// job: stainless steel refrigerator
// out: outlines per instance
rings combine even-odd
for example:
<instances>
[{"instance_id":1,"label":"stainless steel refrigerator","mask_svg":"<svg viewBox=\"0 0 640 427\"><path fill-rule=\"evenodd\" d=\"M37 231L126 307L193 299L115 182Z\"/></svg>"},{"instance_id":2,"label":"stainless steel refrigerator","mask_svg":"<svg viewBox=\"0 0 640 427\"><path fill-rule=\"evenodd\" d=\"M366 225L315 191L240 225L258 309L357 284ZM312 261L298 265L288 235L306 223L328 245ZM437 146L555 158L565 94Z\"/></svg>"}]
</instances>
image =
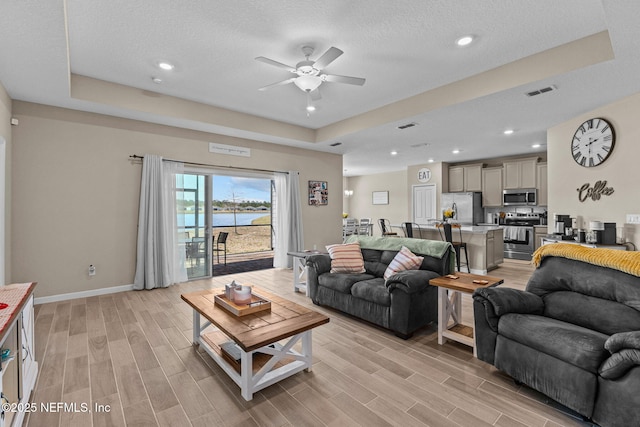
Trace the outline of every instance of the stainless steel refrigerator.
<instances>
[{"instance_id":1,"label":"stainless steel refrigerator","mask_svg":"<svg viewBox=\"0 0 640 427\"><path fill-rule=\"evenodd\" d=\"M447 209L453 209L455 212L454 221L464 225L475 225L484 222L484 212L482 206L482 192L456 192L454 193L442 193L441 197L440 210L442 219L442 212Z\"/></svg>"}]
</instances>

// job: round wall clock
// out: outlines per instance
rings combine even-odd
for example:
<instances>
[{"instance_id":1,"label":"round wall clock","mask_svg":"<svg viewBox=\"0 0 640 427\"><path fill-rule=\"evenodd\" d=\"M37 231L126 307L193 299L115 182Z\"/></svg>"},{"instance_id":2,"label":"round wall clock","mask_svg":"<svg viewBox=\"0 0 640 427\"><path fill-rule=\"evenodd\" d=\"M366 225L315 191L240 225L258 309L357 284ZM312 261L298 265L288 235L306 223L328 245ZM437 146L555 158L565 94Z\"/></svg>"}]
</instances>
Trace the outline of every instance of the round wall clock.
<instances>
[{"instance_id":1,"label":"round wall clock","mask_svg":"<svg viewBox=\"0 0 640 427\"><path fill-rule=\"evenodd\" d=\"M571 150L572 156L576 163L584 167L594 167L604 162L611 154L613 150L615 141L615 133L613 127L607 120L600 118L592 118L582 123L575 132L571 144Z\"/></svg>"}]
</instances>

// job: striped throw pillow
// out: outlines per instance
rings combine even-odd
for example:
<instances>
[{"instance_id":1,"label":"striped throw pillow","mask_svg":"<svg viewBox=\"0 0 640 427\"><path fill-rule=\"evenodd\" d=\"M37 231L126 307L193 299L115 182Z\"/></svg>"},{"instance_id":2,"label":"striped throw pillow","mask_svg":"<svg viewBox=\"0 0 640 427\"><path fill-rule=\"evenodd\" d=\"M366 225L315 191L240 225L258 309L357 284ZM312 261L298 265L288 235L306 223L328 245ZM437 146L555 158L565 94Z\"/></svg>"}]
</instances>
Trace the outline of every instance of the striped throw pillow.
<instances>
[{"instance_id":1,"label":"striped throw pillow","mask_svg":"<svg viewBox=\"0 0 640 427\"><path fill-rule=\"evenodd\" d=\"M360 248L360 244L356 242L357 243L328 245L326 248L331 258L331 273L363 273L365 272L363 256Z\"/></svg>"},{"instance_id":2,"label":"striped throw pillow","mask_svg":"<svg viewBox=\"0 0 640 427\"><path fill-rule=\"evenodd\" d=\"M422 263L424 258L420 256L413 254L407 247L403 246L388 266L383 276L385 280L394 274L401 271L410 270L415 270L419 269Z\"/></svg>"}]
</instances>

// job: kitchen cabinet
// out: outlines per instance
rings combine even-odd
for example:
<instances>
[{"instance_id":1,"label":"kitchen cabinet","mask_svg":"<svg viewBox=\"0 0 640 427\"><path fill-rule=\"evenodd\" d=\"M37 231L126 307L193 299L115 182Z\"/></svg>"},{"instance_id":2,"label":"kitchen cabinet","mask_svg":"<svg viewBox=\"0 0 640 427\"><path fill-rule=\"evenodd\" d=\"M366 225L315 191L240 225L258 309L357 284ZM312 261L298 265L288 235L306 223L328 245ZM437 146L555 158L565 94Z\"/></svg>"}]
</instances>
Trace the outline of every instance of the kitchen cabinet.
<instances>
[{"instance_id":1,"label":"kitchen cabinet","mask_svg":"<svg viewBox=\"0 0 640 427\"><path fill-rule=\"evenodd\" d=\"M471 192L482 191L482 164L471 164L473 165L455 166L449 168L449 192Z\"/></svg>"},{"instance_id":2,"label":"kitchen cabinet","mask_svg":"<svg viewBox=\"0 0 640 427\"><path fill-rule=\"evenodd\" d=\"M535 240L535 249L538 249L542 244L542 239L547 236L548 232L548 226L537 226L534 228L535 232L534 236Z\"/></svg>"},{"instance_id":3,"label":"kitchen cabinet","mask_svg":"<svg viewBox=\"0 0 640 427\"><path fill-rule=\"evenodd\" d=\"M461 192L465 191L464 188L464 167L449 167L449 192Z\"/></svg>"},{"instance_id":4,"label":"kitchen cabinet","mask_svg":"<svg viewBox=\"0 0 640 427\"><path fill-rule=\"evenodd\" d=\"M492 168L482 168L482 203L483 207L498 207L502 206L502 196L503 186L502 167L496 167Z\"/></svg>"},{"instance_id":5,"label":"kitchen cabinet","mask_svg":"<svg viewBox=\"0 0 640 427\"><path fill-rule=\"evenodd\" d=\"M27 411L19 408L26 408L37 378L38 366L35 360L34 335L34 303L33 290L36 283L23 283L0 287L0 300L5 301L9 306L2 310L4 315L0 320L0 348L4 356L1 361L0 378L0 392L3 397L3 405L0 417L0 427L21 426Z\"/></svg>"},{"instance_id":6,"label":"kitchen cabinet","mask_svg":"<svg viewBox=\"0 0 640 427\"><path fill-rule=\"evenodd\" d=\"M504 261L504 245L503 230L493 230L487 232L486 252L486 269L489 270L496 268Z\"/></svg>"},{"instance_id":7,"label":"kitchen cabinet","mask_svg":"<svg viewBox=\"0 0 640 427\"><path fill-rule=\"evenodd\" d=\"M537 201L539 206L548 206L548 192L547 169L547 163L539 163L537 166L537 186L536 184L537 192Z\"/></svg>"},{"instance_id":8,"label":"kitchen cabinet","mask_svg":"<svg viewBox=\"0 0 640 427\"><path fill-rule=\"evenodd\" d=\"M503 185L504 189L535 188L537 184L536 179L538 157L522 159L502 163L503 164Z\"/></svg>"},{"instance_id":9,"label":"kitchen cabinet","mask_svg":"<svg viewBox=\"0 0 640 427\"><path fill-rule=\"evenodd\" d=\"M503 229L495 226L462 226L462 241L466 242L471 273L476 274L487 274L488 271L497 267L504 261L504 244ZM435 227L426 224L421 226L422 238L433 240L441 240L441 236ZM455 233L454 240L459 241L459 234ZM463 264L465 259L464 253L461 253ZM462 265L461 269L466 272L466 267Z\"/></svg>"}]
</instances>

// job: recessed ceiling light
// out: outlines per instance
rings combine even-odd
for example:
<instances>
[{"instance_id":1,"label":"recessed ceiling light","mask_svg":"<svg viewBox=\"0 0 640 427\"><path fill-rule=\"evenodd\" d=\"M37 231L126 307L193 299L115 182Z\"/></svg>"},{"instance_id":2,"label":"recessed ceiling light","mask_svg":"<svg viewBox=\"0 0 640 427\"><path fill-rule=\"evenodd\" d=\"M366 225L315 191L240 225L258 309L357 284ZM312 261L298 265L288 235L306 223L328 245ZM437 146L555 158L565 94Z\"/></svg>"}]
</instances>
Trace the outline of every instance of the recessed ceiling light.
<instances>
[{"instance_id":1,"label":"recessed ceiling light","mask_svg":"<svg viewBox=\"0 0 640 427\"><path fill-rule=\"evenodd\" d=\"M312 105L308 105L306 108L306 109L308 112L312 112L316 110L316 107Z\"/></svg>"},{"instance_id":2,"label":"recessed ceiling light","mask_svg":"<svg viewBox=\"0 0 640 427\"><path fill-rule=\"evenodd\" d=\"M168 62L163 61L158 63L158 67L164 70L169 71L174 69L175 67L174 65Z\"/></svg>"},{"instance_id":3,"label":"recessed ceiling light","mask_svg":"<svg viewBox=\"0 0 640 427\"><path fill-rule=\"evenodd\" d=\"M161 84L162 83L162 79L157 77L152 77L152 81L157 84Z\"/></svg>"},{"instance_id":4,"label":"recessed ceiling light","mask_svg":"<svg viewBox=\"0 0 640 427\"><path fill-rule=\"evenodd\" d=\"M462 151L458 149L455 149L451 152L454 154L458 154Z\"/></svg>"},{"instance_id":5,"label":"recessed ceiling light","mask_svg":"<svg viewBox=\"0 0 640 427\"><path fill-rule=\"evenodd\" d=\"M398 152L394 150L395 151L391 151L390 153L393 157L394 156L398 154Z\"/></svg>"},{"instance_id":6,"label":"recessed ceiling light","mask_svg":"<svg viewBox=\"0 0 640 427\"><path fill-rule=\"evenodd\" d=\"M510 135L514 133L514 130L512 129L508 129L503 132L506 135Z\"/></svg>"},{"instance_id":7,"label":"recessed ceiling light","mask_svg":"<svg viewBox=\"0 0 640 427\"><path fill-rule=\"evenodd\" d=\"M467 46L473 42L474 38L473 36L469 35L465 36L464 36L456 40L456 45L462 47Z\"/></svg>"},{"instance_id":8,"label":"recessed ceiling light","mask_svg":"<svg viewBox=\"0 0 640 427\"><path fill-rule=\"evenodd\" d=\"M532 148L540 148L541 146L541 144L537 143L535 144L534 145L533 143Z\"/></svg>"},{"instance_id":9,"label":"recessed ceiling light","mask_svg":"<svg viewBox=\"0 0 640 427\"><path fill-rule=\"evenodd\" d=\"M434 161L434 159L430 158L429 160L428 158L428 163L433 163Z\"/></svg>"}]
</instances>

